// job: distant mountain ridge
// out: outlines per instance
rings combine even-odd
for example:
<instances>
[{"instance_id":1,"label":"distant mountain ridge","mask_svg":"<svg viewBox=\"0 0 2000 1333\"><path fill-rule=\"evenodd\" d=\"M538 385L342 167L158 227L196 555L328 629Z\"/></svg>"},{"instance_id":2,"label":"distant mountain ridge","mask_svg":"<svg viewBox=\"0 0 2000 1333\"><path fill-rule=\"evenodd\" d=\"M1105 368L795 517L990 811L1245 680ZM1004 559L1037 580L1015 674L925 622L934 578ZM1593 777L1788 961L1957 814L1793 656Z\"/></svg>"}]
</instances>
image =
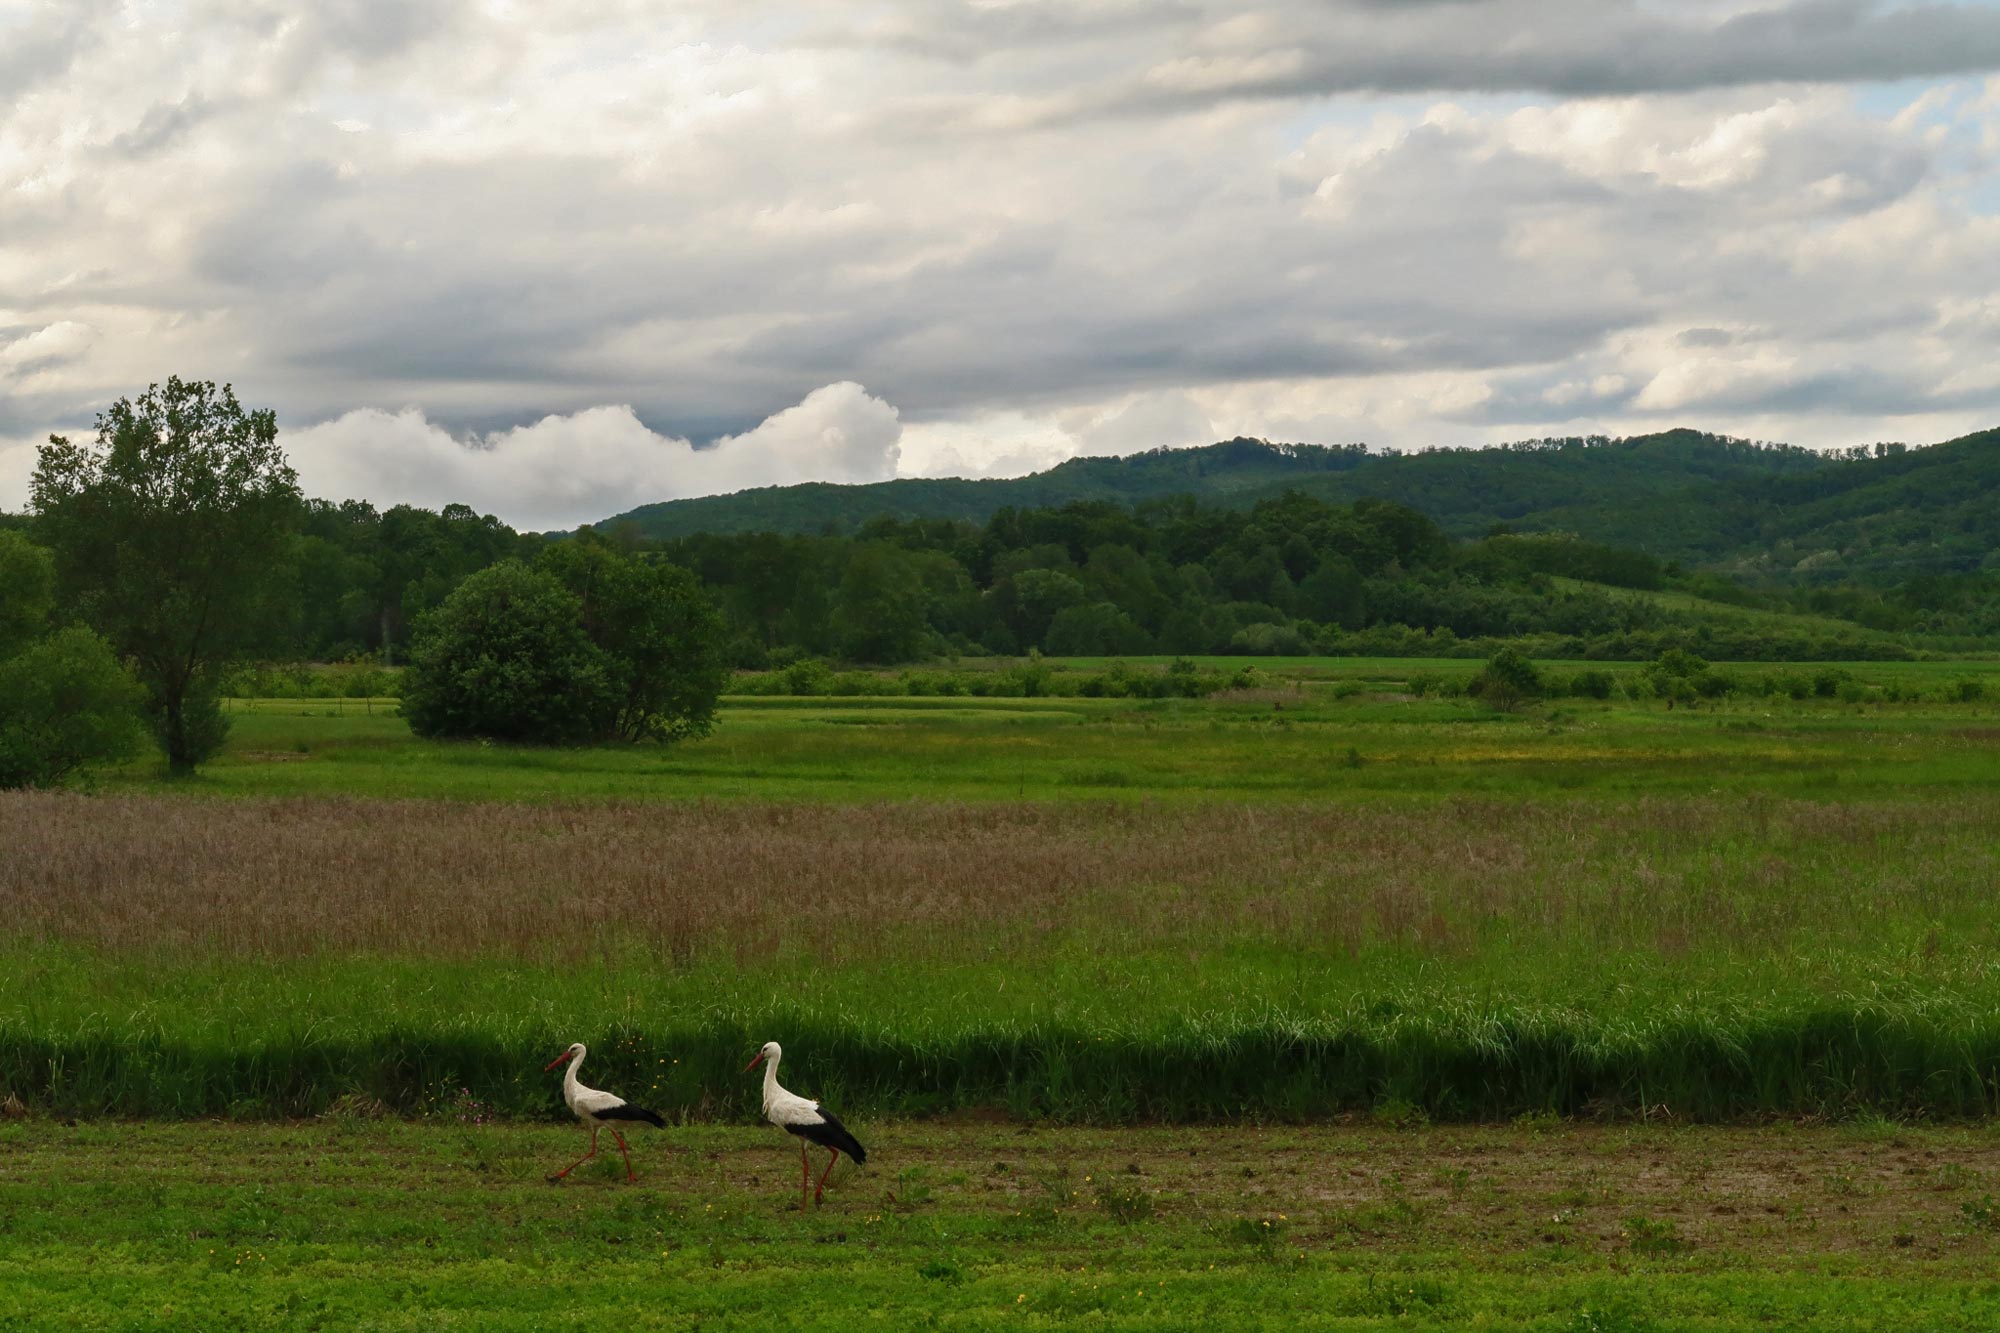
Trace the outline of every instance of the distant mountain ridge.
<instances>
[{"instance_id":1,"label":"distant mountain ridge","mask_svg":"<svg viewBox=\"0 0 2000 1333\"><path fill-rule=\"evenodd\" d=\"M1459 536L1478 536L1501 524L1519 531L1563 531L1694 565L1781 580L1850 577L1885 581L1990 568L2000 545L2000 429L1923 448L1881 447L1867 456L1752 443L1690 429L1627 438L1577 437L1465 450L1374 452L1362 446L1283 444L1240 438L1202 447L1067 461L1041 473L1013 479L905 479L858 485L812 483L646 505L605 521L659 540L705 532L849 533L876 516L984 521L998 510L1103 501L1129 505L1180 494L1239 508L1295 490L1337 503L1373 497L1411 505Z\"/></svg>"}]
</instances>

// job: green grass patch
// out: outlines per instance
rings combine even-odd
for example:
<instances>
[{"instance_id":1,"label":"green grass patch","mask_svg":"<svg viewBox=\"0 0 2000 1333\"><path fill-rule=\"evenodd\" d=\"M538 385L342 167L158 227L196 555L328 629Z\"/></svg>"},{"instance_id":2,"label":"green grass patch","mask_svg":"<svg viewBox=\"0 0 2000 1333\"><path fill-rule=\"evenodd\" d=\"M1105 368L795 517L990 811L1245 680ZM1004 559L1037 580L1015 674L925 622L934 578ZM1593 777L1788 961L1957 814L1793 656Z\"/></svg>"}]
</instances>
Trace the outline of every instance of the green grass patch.
<instances>
[{"instance_id":1,"label":"green grass patch","mask_svg":"<svg viewBox=\"0 0 2000 1333\"><path fill-rule=\"evenodd\" d=\"M1431 800L1457 795L1546 796L1585 790L1610 797L1666 793L1903 796L1990 787L2000 735L2000 674L1974 702L1847 703L1837 699L1737 698L1669 712L1661 703L1564 699L1505 715L1463 698L1410 698L1390 679L1345 694L1362 676L1302 680L1248 697L1209 700L885 698L731 699L713 737L672 747L616 746L566 750L417 740L387 708L364 712L351 701L231 701L232 734L222 757L175 790L232 795L352 795L522 800L627 798L849 801L921 798L1062 800L1110 791L1123 798L1186 801ZM1940 697L1968 664L1894 663L1854 667L1857 682L1906 685ZM154 760L105 779L111 789L150 789L161 784ZM1474 664L1404 663L1425 669L1470 672Z\"/></svg>"},{"instance_id":2,"label":"green grass patch","mask_svg":"<svg viewBox=\"0 0 2000 1333\"><path fill-rule=\"evenodd\" d=\"M587 1167L559 1186L542 1178L581 1149L580 1129L478 1126L445 1114L413 1124L348 1117L264 1127L0 1123L0 1326L27 1330L317 1327L518 1329L851 1327L1024 1328L1262 1328L1576 1330L1816 1328L1845 1332L1987 1330L2000 1312L2000 1232L1966 1223L1961 1200L1902 1168L1910 1160L1992 1166L1992 1136L1910 1132L1889 1163L1833 1134L1312 1132L1017 1132L1013 1128L866 1123L871 1167L837 1173L824 1206L799 1211L794 1153L776 1130L672 1130L635 1139L640 1182ZM1881 1187L1844 1208L1811 1182L1851 1168ZM1439 1158L1470 1164L1474 1184L1453 1194L1426 1167ZM1406 1221L1357 1229L1354 1219L1394 1213ZM1802 1169L1773 1177L1774 1156Z\"/></svg>"}]
</instances>

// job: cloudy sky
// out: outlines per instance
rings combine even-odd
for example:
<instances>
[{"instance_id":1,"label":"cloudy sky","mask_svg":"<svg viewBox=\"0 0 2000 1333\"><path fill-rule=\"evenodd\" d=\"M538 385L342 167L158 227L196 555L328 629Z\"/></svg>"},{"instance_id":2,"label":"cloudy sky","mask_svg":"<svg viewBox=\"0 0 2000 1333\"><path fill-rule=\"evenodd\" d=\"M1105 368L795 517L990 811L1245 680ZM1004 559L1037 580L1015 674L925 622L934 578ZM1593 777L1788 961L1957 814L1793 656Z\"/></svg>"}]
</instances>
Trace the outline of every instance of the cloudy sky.
<instances>
[{"instance_id":1,"label":"cloudy sky","mask_svg":"<svg viewBox=\"0 0 2000 1333\"><path fill-rule=\"evenodd\" d=\"M308 492L437 505L459 499L528 527L568 525L657 499L799 480L1018 473L1070 457L1237 436L1419 447L1684 424L1817 446L1946 438L2000 418L2000 1L1742 0L879 0L566 0L0 0L0 508L23 504L35 443L168 373L233 381L247 404L275 407Z\"/></svg>"}]
</instances>

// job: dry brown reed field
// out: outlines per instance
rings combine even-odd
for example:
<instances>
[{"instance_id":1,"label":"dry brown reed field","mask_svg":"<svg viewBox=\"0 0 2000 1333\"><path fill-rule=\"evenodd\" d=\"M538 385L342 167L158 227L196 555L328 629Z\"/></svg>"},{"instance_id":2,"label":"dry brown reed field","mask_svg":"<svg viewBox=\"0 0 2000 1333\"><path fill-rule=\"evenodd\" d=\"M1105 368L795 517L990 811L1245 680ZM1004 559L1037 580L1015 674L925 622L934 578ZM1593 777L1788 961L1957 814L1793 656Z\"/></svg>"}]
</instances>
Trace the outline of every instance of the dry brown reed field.
<instances>
[{"instance_id":1,"label":"dry brown reed field","mask_svg":"<svg viewBox=\"0 0 2000 1333\"><path fill-rule=\"evenodd\" d=\"M1869 938L1897 920L1931 924L1982 911L2000 870L2000 796L1955 796L1913 805L1662 797L1623 803L1459 800L1424 806L875 803L871 805L592 803L541 806L357 799L200 800L10 793L0 799L0 910L13 936L123 954L288 958L316 954L545 958L595 954L608 944L633 944L671 960L718 952L743 960L774 949L832 964L1009 953L1029 958L1049 937L1080 937L1116 951L1246 942L1349 953L1388 943L1451 955L1490 935L1620 949L1758 949L1808 933L1817 940Z\"/></svg>"},{"instance_id":2,"label":"dry brown reed field","mask_svg":"<svg viewBox=\"0 0 2000 1333\"><path fill-rule=\"evenodd\" d=\"M304 1113L356 1094L420 1113L464 1086L506 1114L546 1114L550 1101L532 1070L569 1040L591 1041L599 1073L686 1117L743 1114L742 1051L775 1034L816 1053L815 1084L850 1107L907 1114L997 1104L1017 1114L1101 1121L1303 1118L1382 1106L1442 1118L1494 1118L1534 1111L1693 1115L1989 1114L2000 1107L2000 927L1989 903L2000 874L2000 793L1832 803L1755 797L1461 798L1410 805L1069 803L480 803L343 797L216 799L146 795L0 795L0 1093L52 1110L160 1115Z\"/></svg>"}]
</instances>

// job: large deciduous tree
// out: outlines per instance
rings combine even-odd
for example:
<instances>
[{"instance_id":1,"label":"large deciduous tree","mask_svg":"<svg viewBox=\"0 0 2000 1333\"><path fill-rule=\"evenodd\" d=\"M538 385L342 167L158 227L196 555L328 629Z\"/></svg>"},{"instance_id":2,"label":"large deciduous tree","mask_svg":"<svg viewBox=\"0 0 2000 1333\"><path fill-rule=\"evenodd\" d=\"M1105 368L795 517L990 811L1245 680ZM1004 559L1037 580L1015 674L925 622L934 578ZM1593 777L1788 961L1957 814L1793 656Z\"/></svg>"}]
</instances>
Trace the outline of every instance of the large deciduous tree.
<instances>
[{"instance_id":1,"label":"large deciduous tree","mask_svg":"<svg viewBox=\"0 0 2000 1333\"><path fill-rule=\"evenodd\" d=\"M80 443L55 435L42 450L31 488L39 536L56 555L59 584L82 616L130 661L145 691L149 719L173 772L184 775L218 750L226 729L216 688L226 664L255 646L278 622L288 584L286 562L303 501L279 443L274 413L244 410L230 387L171 378L132 400L120 399L98 417L95 440Z\"/></svg>"}]
</instances>

